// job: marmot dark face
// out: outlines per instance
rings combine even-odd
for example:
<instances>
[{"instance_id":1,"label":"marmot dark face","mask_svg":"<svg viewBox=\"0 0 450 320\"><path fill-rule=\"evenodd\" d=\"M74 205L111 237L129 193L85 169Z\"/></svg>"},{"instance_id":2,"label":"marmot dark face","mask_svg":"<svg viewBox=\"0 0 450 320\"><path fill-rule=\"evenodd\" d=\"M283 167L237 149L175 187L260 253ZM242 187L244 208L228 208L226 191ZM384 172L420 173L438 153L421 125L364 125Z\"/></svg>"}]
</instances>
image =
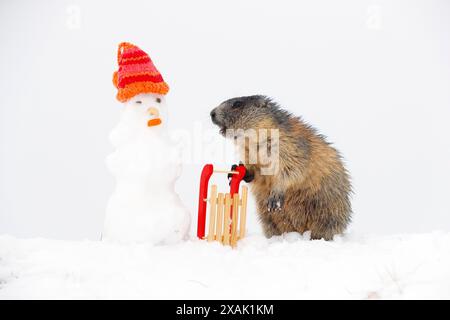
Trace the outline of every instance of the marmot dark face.
<instances>
[{"instance_id":1,"label":"marmot dark face","mask_svg":"<svg viewBox=\"0 0 450 320\"><path fill-rule=\"evenodd\" d=\"M274 127L267 120L272 118L271 116L271 102L269 98L261 95L252 95L254 96L249 96L233 98L225 101L211 111L211 119L213 123L220 127L220 133L225 136L227 129L235 129L233 130L241 129L245 130L251 128L256 129L262 126L266 128Z\"/></svg>"}]
</instances>

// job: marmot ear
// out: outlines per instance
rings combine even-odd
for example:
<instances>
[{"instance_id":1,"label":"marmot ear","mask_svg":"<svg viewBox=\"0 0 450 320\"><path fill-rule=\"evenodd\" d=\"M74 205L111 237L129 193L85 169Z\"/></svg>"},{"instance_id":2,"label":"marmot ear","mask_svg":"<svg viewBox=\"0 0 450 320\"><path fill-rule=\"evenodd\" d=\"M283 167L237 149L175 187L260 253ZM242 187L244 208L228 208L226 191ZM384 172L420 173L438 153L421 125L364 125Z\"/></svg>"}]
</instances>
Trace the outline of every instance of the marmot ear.
<instances>
[{"instance_id":1,"label":"marmot ear","mask_svg":"<svg viewBox=\"0 0 450 320\"><path fill-rule=\"evenodd\" d=\"M259 97L258 95L257 105L260 107L268 107L268 106L270 102L270 98L269 100L266 96L260 95Z\"/></svg>"}]
</instances>

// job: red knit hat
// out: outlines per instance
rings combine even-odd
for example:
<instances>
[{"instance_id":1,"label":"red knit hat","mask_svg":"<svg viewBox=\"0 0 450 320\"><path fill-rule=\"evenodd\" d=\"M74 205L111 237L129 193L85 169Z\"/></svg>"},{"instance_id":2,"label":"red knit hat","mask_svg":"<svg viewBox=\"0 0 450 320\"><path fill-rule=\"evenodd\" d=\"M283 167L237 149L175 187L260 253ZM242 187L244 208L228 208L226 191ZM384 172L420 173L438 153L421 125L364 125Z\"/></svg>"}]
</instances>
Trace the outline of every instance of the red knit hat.
<instances>
[{"instance_id":1,"label":"red knit hat","mask_svg":"<svg viewBox=\"0 0 450 320\"><path fill-rule=\"evenodd\" d=\"M127 42L119 43L118 52L118 61L119 69L113 75L113 82L118 91L117 96L116 96L119 101L124 102L136 95L143 93L147 93L166 94L169 90L167 83L165 83L161 75L154 65L151 59L146 53L136 46Z\"/></svg>"}]
</instances>

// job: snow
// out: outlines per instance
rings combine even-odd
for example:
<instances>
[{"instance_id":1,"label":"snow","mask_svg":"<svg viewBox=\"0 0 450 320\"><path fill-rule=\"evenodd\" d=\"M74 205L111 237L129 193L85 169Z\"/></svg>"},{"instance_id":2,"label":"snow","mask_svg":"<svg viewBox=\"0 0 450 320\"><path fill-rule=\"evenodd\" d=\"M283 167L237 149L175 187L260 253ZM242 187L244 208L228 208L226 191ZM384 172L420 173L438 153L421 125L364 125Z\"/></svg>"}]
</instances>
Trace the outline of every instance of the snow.
<instances>
[{"instance_id":1,"label":"snow","mask_svg":"<svg viewBox=\"0 0 450 320\"><path fill-rule=\"evenodd\" d=\"M190 215L183 205L174 187L176 181L181 173L181 163L178 156L180 148L169 137L167 129L167 107L164 96L156 94L138 94L124 103L119 123L112 131L110 135L111 144L117 149L107 157L107 166L116 179L115 189L107 205L103 235L104 239L127 242L175 243L185 238L190 227ZM161 124L156 126L147 126L148 121L156 118L161 120Z\"/></svg>"},{"instance_id":2,"label":"snow","mask_svg":"<svg viewBox=\"0 0 450 320\"><path fill-rule=\"evenodd\" d=\"M0 299L113 299L117 298L134 299L305 299L317 298L332 299L450 299L450 232L432 232L434 233L385 236L363 236L351 233L337 238L330 242L319 240L310 241L307 235L301 236L295 233L267 239L260 235L251 235L239 242L237 249L193 239L172 245L156 245L144 244L130 245L99 241L68 241L41 239L19 239L6 235L0 236Z\"/></svg>"}]
</instances>

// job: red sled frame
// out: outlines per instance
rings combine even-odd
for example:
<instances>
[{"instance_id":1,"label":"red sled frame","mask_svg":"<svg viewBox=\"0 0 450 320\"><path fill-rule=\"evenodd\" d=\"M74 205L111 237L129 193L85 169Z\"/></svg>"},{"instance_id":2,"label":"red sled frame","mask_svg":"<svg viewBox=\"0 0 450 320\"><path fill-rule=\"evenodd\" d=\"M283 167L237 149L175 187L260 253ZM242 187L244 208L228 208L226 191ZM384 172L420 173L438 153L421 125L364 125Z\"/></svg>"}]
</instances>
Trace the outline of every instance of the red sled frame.
<instances>
[{"instance_id":1,"label":"red sled frame","mask_svg":"<svg viewBox=\"0 0 450 320\"><path fill-rule=\"evenodd\" d=\"M235 169L231 171L223 170L214 170L213 164L206 164L203 168L201 175L199 191L198 210L197 238L201 239L205 239L205 235L206 213L208 193L208 187L209 181L213 173L231 173L232 175L230 186L230 195L232 196L239 193L239 187L241 182L245 176L246 170L244 165L238 165Z\"/></svg>"}]
</instances>

